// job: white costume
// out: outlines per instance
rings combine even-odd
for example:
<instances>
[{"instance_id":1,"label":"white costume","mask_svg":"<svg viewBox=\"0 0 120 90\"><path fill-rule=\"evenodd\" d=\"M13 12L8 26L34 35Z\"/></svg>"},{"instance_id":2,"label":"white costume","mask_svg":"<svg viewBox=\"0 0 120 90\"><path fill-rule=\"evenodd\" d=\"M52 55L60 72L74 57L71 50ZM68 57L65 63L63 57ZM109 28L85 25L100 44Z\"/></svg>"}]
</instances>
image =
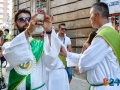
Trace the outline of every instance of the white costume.
<instances>
[{"instance_id":1,"label":"white costume","mask_svg":"<svg viewBox=\"0 0 120 90\"><path fill-rule=\"evenodd\" d=\"M118 78L119 80L120 78L120 67L118 63L118 61L112 49L102 37L97 37L94 39L93 40L91 44L88 48L83 54L77 54L69 52L67 52L67 57L73 60L69 62L75 62L73 63L79 66L79 68L80 73L85 72L83 71L87 71L87 79L90 84L95 84L95 85L99 84L103 84L103 79L107 77L109 81L110 77L111 78L115 80ZM90 90L120 90L120 84L118 87L117 84L114 84L114 86L108 86L110 85L106 86L102 85L103 86L92 86ZM104 25L98 30L97 34L103 27L108 26L109 26L113 28L111 24L112 23L108 23ZM79 65L78 64L79 61ZM72 66L72 63L71 64Z\"/></svg>"},{"instance_id":2,"label":"white costume","mask_svg":"<svg viewBox=\"0 0 120 90\"><path fill-rule=\"evenodd\" d=\"M58 90L69 90L69 84L67 84L68 79L67 76L66 71L65 73L64 66L60 63L62 63L58 57L58 55L60 51L61 44L54 30L52 30L51 37L51 46L49 45L49 41L48 36L46 33L44 36L44 47L43 52L40 58L39 59L40 61L36 63L35 60L35 58L31 51L31 47L29 43L29 40L26 39L24 32L20 34L16 37L9 43L5 43L3 46L3 53L5 57L8 61L10 65L9 70L13 70L14 67L15 72L17 72L19 74L26 75L30 74L30 78L31 90L57 90L53 88L62 88ZM31 65L28 70L24 71L19 71L19 68L16 67L21 64L24 66L24 64L22 64L27 62L31 62ZM17 85L16 86L14 89L21 90L27 90L26 87L26 79L25 79ZM60 83L64 83L62 85L64 84L64 86L60 86L59 87ZM46 86L46 81L49 80L47 85ZM49 76L48 78L47 80L47 76ZM65 88L67 89L63 89L63 87ZM62 82L64 81L65 83ZM59 82L59 85L58 84ZM11 85L12 87L12 84Z\"/></svg>"}]
</instances>

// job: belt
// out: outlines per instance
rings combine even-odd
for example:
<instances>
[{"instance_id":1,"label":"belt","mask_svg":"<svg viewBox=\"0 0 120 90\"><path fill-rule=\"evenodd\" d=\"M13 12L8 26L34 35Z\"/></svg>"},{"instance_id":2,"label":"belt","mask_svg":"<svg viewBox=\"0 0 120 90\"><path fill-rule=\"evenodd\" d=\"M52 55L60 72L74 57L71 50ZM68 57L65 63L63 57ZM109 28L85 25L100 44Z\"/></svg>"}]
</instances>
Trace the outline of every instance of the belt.
<instances>
[{"instance_id":1,"label":"belt","mask_svg":"<svg viewBox=\"0 0 120 90\"><path fill-rule=\"evenodd\" d=\"M45 84L45 83L40 86L36 88L30 90L36 90L42 88Z\"/></svg>"}]
</instances>

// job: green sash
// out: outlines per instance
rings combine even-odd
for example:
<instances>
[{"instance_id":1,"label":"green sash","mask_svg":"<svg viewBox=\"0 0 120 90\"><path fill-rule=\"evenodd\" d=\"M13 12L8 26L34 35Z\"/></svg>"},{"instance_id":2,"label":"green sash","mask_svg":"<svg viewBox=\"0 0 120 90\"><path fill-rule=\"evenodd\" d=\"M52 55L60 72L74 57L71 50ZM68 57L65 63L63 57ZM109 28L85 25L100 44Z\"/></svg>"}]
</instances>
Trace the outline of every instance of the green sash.
<instances>
[{"instance_id":1,"label":"green sash","mask_svg":"<svg viewBox=\"0 0 120 90\"><path fill-rule=\"evenodd\" d=\"M108 26L105 27L98 33L96 37L99 36L103 38L110 46L113 50L117 58L119 64L120 66L120 36L118 32L112 28ZM103 82L102 84L91 84L87 81L89 80L86 81L90 84L89 90L90 90L91 86L103 86ZM110 81L109 85L111 83ZM87 80L87 75L86 78Z\"/></svg>"},{"instance_id":2,"label":"green sash","mask_svg":"<svg viewBox=\"0 0 120 90\"><path fill-rule=\"evenodd\" d=\"M107 26L103 28L97 35L97 36L101 36L110 46L113 50L117 58L119 65L120 67L120 35L117 31L110 27Z\"/></svg>"},{"instance_id":3,"label":"green sash","mask_svg":"<svg viewBox=\"0 0 120 90\"><path fill-rule=\"evenodd\" d=\"M26 90L31 90L31 86L30 75L21 75L17 73L13 68L10 72L9 77L8 90L16 90L21 83L26 79ZM44 42L39 40L40 41L33 39L30 43L32 50L32 52L36 59L36 63L39 63L41 57L43 52L43 46ZM44 84L39 87L42 88L40 87L45 85ZM35 90L34 88L33 90Z\"/></svg>"},{"instance_id":4,"label":"green sash","mask_svg":"<svg viewBox=\"0 0 120 90\"><path fill-rule=\"evenodd\" d=\"M66 58L66 57L59 55L59 57L61 60L65 68L67 67Z\"/></svg>"}]
</instances>

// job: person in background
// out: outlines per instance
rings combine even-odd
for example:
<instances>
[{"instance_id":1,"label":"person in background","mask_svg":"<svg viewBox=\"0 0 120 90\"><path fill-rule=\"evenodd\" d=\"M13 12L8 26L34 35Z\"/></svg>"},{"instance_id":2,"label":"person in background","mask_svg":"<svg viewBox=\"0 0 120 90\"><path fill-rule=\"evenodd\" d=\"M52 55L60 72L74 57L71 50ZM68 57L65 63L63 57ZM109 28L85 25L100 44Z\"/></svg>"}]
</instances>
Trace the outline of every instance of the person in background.
<instances>
[{"instance_id":1,"label":"person in background","mask_svg":"<svg viewBox=\"0 0 120 90\"><path fill-rule=\"evenodd\" d=\"M0 30L0 45L1 47L4 43L4 37L3 32L4 31Z\"/></svg>"},{"instance_id":2,"label":"person in background","mask_svg":"<svg viewBox=\"0 0 120 90\"><path fill-rule=\"evenodd\" d=\"M6 36L5 37L5 41L11 41L11 35L9 33L9 29L5 29L4 32Z\"/></svg>"},{"instance_id":3,"label":"person in background","mask_svg":"<svg viewBox=\"0 0 120 90\"><path fill-rule=\"evenodd\" d=\"M5 41L4 37L3 32L4 31L0 30L0 44L1 48L2 46L3 45ZM2 67L5 68L7 64L7 62L5 58L4 57L4 56L1 57L2 65L5 61L6 62L5 66Z\"/></svg>"},{"instance_id":4,"label":"person in background","mask_svg":"<svg viewBox=\"0 0 120 90\"><path fill-rule=\"evenodd\" d=\"M65 33L66 29L66 24L65 23L61 23L60 25L59 23L58 29L58 33L57 34L59 38L65 47L67 51L68 50L69 52L73 52L72 51L71 41L69 37L65 35L67 34ZM67 62L66 64L66 70L68 74L69 84L71 82L72 78L72 67L67 67ZM63 62L65 65L65 61L66 61L67 61L67 57L66 60L65 60ZM64 59L63 57L60 59Z\"/></svg>"},{"instance_id":5,"label":"person in background","mask_svg":"<svg viewBox=\"0 0 120 90\"><path fill-rule=\"evenodd\" d=\"M93 39L96 35L97 34L96 31L94 31L90 33L87 39L82 48L82 53L90 46Z\"/></svg>"}]
</instances>

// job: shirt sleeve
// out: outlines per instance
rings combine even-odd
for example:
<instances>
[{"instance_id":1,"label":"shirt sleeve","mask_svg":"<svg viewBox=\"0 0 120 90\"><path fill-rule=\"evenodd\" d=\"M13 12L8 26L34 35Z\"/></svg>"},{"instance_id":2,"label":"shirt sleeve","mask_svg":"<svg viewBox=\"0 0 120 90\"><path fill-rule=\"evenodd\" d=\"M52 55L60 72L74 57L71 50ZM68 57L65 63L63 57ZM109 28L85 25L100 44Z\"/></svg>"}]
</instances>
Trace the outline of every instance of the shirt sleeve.
<instances>
[{"instance_id":1,"label":"shirt sleeve","mask_svg":"<svg viewBox=\"0 0 120 90\"><path fill-rule=\"evenodd\" d=\"M71 45L71 41L69 37L68 38L68 45Z\"/></svg>"},{"instance_id":2,"label":"shirt sleeve","mask_svg":"<svg viewBox=\"0 0 120 90\"><path fill-rule=\"evenodd\" d=\"M78 66L79 60L82 54L78 54L70 52L67 52L67 59L66 57L67 61L67 66L71 67L72 66Z\"/></svg>"},{"instance_id":3,"label":"shirt sleeve","mask_svg":"<svg viewBox=\"0 0 120 90\"><path fill-rule=\"evenodd\" d=\"M95 68L98 63L99 65L99 61L100 63L105 57L108 51L109 47L109 46L105 40L101 37L96 37L91 44L85 51L82 55L79 60L79 69L81 74L84 70L85 71Z\"/></svg>"},{"instance_id":4,"label":"shirt sleeve","mask_svg":"<svg viewBox=\"0 0 120 90\"><path fill-rule=\"evenodd\" d=\"M6 42L3 46L2 48L3 52L2 52L4 56L10 65L10 69L14 68L15 66L29 61L34 60L34 59L30 46L29 42L26 38L24 31L23 33L22 33L17 36L10 42Z\"/></svg>"},{"instance_id":5,"label":"shirt sleeve","mask_svg":"<svg viewBox=\"0 0 120 90\"><path fill-rule=\"evenodd\" d=\"M47 67L51 67L51 65L58 57L62 43L61 45L61 42L57 36L57 34L56 34L54 29L52 29L51 38L50 37L51 45L50 44L49 39L47 34L44 35L44 52L45 58L45 62L47 66Z\"/></svg>"}]
</instances>

